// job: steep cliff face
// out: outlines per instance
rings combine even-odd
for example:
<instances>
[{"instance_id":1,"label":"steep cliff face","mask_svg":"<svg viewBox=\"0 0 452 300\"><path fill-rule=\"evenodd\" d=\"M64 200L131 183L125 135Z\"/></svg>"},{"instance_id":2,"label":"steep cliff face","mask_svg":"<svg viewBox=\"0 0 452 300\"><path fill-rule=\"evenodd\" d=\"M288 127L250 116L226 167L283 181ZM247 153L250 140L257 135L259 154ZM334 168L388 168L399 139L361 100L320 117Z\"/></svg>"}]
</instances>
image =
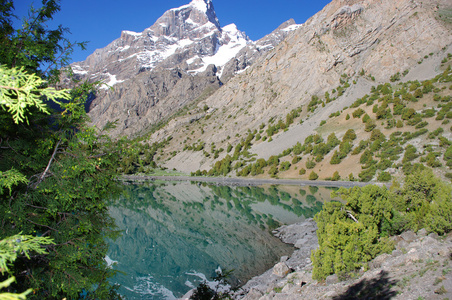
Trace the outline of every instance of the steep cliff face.
<instances>
[{"instance_id":1,"label":"steep cliff face","mask_svg":"<svg viewBox=\"0 0 452 300\"><path fill-rule=\"evenodd\" d=\"M214 143L217 148L226 148L228 143L235 145L250 130L259 130L260 125L274 119L284 118L290 110L308 104L312 95L322 96L338 86L343 76L356 83L335 101L316 111L314 115L304 112L305 122L301 125L293 126L269 143L256 143L251 151L264 158L278 154L310 134L330 113L340 110L368 92L372 85L388 81L391 75L409 70L408 79L427 79L438 73L441 59L452 42L451 23L441 18L440 11L449 11L451 5L447 1L439 0L422 1L406 0L357 1L335 0L297 29L291 33L271 51L257 59L254 64L239 75L234 77L213 95L200 103L199 107L206 105L210 108L208 120L201 120L185 128L169 126L155 133L151 141L161 140L171 134L173 142L169 149L180 152L166 163L167 167L180 169L185 171L210 168L214 160L210 157L203 157L188 151L180 151L178 144L187 138L187 132L195 131L194 140L200 139L208 145Z\"/></svg>"},{"instance_id":2,"label":"steep cliff face","mask_svg":"<svg viewBox=\"0 0 452 300\"><path fill-rule=\"evenodd\" d=\"M110 134L135 136L164 119L185 105L197 99L203 99L221 86L220 78L225 81L250 65L260 55L270 50L282 40L287 33L296 28L291 21L257 43L253 42L233 24L221 27L211 0L193 0L188 4L165 12L152 26L139 33L124 30L120 37L104 48L97 50L84 61L71 65L77 79L94 81L101 80L105 83L90 106L89 114L96 126L102 127L108 122L117 120L117 127ZM258 51L233 59L242 49L258 49ZM239 63L228 63L231 59Z\"/></svg>"}]
</instances>

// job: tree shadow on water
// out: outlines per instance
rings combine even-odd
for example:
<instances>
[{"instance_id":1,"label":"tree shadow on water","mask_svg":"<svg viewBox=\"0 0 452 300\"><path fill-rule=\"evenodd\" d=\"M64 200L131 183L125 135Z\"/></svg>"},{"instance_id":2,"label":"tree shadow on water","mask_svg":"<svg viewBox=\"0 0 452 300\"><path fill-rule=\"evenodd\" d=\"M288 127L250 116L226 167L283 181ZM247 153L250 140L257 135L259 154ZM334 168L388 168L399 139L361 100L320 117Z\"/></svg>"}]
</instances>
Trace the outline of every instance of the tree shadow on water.
<instances>
[{"instance_id":1,"label":"tree shadow on water","mask_svg":"<svg viewBox=\"0 0 452 300\"><path fill-rule=\"evenodd\" d=\"M340 295L333 297L333 300L348 300L369 299L388 300L396 296L397 292L391 289L399 281L389 278L389 273L385 271L381 271L377 277L370 279L362 279L357 283L349 287L347 291Z\"/></svg>"}]
</instances>

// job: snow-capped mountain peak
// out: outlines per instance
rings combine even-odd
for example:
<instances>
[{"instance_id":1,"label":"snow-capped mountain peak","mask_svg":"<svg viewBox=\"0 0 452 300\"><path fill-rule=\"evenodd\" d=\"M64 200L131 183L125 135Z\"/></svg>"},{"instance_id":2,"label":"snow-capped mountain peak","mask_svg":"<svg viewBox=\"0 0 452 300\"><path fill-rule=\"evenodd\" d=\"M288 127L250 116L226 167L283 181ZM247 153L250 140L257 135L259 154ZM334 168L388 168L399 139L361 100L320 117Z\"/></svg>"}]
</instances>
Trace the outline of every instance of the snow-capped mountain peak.
<instances>
[{"instance_id":1,"label":"snow-capped mountain peak","mask_svg":"<svg viewBox=\"0 0 452 300\"><path fill-rule=\"evenodd\" d=\"M182 16L183 21L187 22L192 23L199 26L204 25L208 22L212 23L218 30L221 30L220 24L215 12L213 4L211 0L192 0L189 4L176 8L170 10L166 12L163 16L167 14L173 14L176 16Z\"/></svg>"},{"instance_id":2,"label":"snow-capped mountain peak","mask_svg":"<svg viewBox=\"0 0 452 300\"><path fill-rule=\"evenodd\" d=\"M125 81L144 70L152 70L158 66L166 68L181 67L190 74L195 74L205 71L208 65L214 64L219 72L217 76L221 76L222 67L240 51L243 47L252 42L234 23L221 28L213 6L212 0L192 0L189 4L168 10L150 27L139 33L126 30L122 32L121 37L103 49L99 49L89 56L85 62L77 63L74 72L80 76L89 75L92 80L103 80L111 85Z\"/></svg>"},{"instance_id":3,"label":"snow-capped mountain peak","mask_svg":"<svg viewBox=\"0 0 452 300\"><path fill-rule=\"evenodd\" d=\"M211 0L193 0L187 5L195 8L207 14L208 10L213 10L213 5Z\"/></svg>"},{"instance_id":4,"label":"snow-capped mountain peak","mask_svg":"<svg viewBox=\"0 0 452 300\"><path fill-rule=\"evenodd\" d=\"M256 42L251 41L234 23L221 28L211 0L192 0L188 4L168 10L151 26L141 32L122 31L121 36L103 49L98 49L84 61L72 64L72 70L79 80L103 81L105 90L99 93L90 105L90 114L98 125L102 127L107 120L119 118L122 125L118 132L136 132L167 116L176 109L197 98L204 92L215 90L236 74L241 72L247 68L262 55L273 48L289 33L285 30L292 30L287 25L293 25L294 21L289 21L267 36ZM114 85L113 90L107 88Z\"/></svg>"}]
</instances>

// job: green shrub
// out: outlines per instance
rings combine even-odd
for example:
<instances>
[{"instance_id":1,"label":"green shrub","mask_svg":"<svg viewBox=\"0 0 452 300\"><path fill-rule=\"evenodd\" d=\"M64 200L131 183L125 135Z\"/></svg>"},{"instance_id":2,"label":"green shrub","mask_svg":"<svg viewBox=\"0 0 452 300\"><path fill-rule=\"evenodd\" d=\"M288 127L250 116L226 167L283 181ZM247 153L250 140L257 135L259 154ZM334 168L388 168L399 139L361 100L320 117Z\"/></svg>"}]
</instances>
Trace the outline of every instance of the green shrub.
<instances>
[{"instance_id":1,"label":"green shrub","mask_svg":"<svg viewBox=\"0 0 452 300\"><path fill-rule=\"evenodd\" d=\"M317 180L319 176L318 175L318 174L313 171L311 171L311 173L309 175L309 180Z\"/></svg>"},{"instance_id":2,"label":"green shrub","mask_svg":"<svg viewBox=\"0 0 452 300\"><path fill-rule=\"evenodd\" d=\"M423 91L421 89L417 89L414 93L413 96L416 98L422 98L423 96Z\"/></svg>"},{"instance_id":3,"label":"green shrub","mask_svg":"<svg viewBox=\"0 0 452 300\"><path fill-rule=\"evenodd\" d=\"M278 167L274 165L272 165L268 172L269 175L273 178L275 178L278 172Z\"/></svg>"},{"instance_id":4,"label":"green shrub","mask_svg":"<svg viewBox=\"0 0 452 300\"><path fill-rule=\"evenodd\" d=\"M365 150L361 156L360 159L360 164L366 164L370 162L371 161L372 161L373 156L371 152L369 150Z\"/></svg>"},{"instance_id":5,"label":"green shrub","mask_svg":"<svg viewBox=\"0 0 452 300\"><path fill-rule=\"evenodd\" d=\"M302 168L299 170L299 175L303 175L306 174L306 169Z\"/></svg>"},{"instance_id":6,"label":"green shrub","mask_svg":"<svg viewBox=\"0 0 452 300\"><path fill-rule=\"evenodd\" d=\"M445 152L443 156L443 158L447 163L448 167L449 166L451 161L452 161L452 146L449 146Z\"/></svg>"},{"instance_id":7,"label":"green shrub","mask_svg":"<svg viewBox=\"0 0 452 300\"><path fill-rule=\"evenodd\" d=\"M333 181L337 181L341 179L340 175L339 175L338 171L335 171L331 179Z\"/></svg>"},{"instance_id":8,"label":"green shrub","mask_svg":"<svg viewBox=\"0 0 452 300\"><path fill-rule=\"evenodd\" d=\"M391 76L390 79L391 82L395 82L400 80L401 76L400 72L397 72L397 73Z\"/></svg>"},{"instance_id":9,"label":"green shrub","mask_svg":"<svg viewBox=\"0 0 452 300\"><path fill-rule=\"evenodd\" d=\"M323 160L324 156L322 154L318 154L317 156L316 154L315 161L316 162L321 162Z\"/></svg>"},{"instance_id":10,"label":"green shrub","mask_svg":"<svg viewBox=\"0 0 452 300\"><path fill-rule=\"evenodd\" d=\"M401 189L394 192L395 205L397 210L401 212L405 219L407 224L404 229L410 229L414 231L425 228L429 231L435 232L439 234L443 234L452 230L452 189L451 185L446 183L437 178L430 169L425 169L418 171L414 170L412 174L408 175L405 180L405 183Z\"/></svg>"},{"instance_id":11,"label":"green shrub","mask_svg":"<svg viewBox=\"0 0 452 300\"><path fill-rule=\"evenodd\" d=\"M365 123L370 119L371 119L369 115L367 114L365 114L362 119L362 122Z\"/></svg>"},{"instance_id":12,"label":"green shrub","mask_svg":"<svg viewBox=\"0 0 452 300\"><path fill-rule=\"evenodd\" d=\"M394 105L393 110L393 114L396 115L401 115L403 111L403 110L405 107L405 105L401 103L398 103Z\"/></svg>"},{"instance_id":13,"label":"green shrub","mask_svg":"<svg viewBox=\"0 0 452 300\"><path fill-rule=\"evenodd\" d=\"M409 162L415 159L420 155L417 154L417 150L416 147L410 144L408 144L405 149L405 153L402 162L403 163Z\"/></svg>"},{"instance_id":14,"label":"green shrub","mask_svg":"<svg viewBox=\"0 0 452 300\"><path fill-rule=\"evenodd\" d=\"M341 143L334 133L332 133L328 136L327 140L327 144L328 152L335 147Z\"/></svg>"},{"instance_id":15,"label":"green shrub","mask_svg":"<svg viewBox=\"0 0 452 300\"><path fill-rule=\"evenodd\" d=\"M341 158L339 153L338 151L334 151L334 152L331 158L330 163L332 165L339 164L341 162Z\"/></svg>"},{"instance_id":16,"label":"green shrub","mask_svg":"<svg viewBox=\"0 0 452 300\"><path fill-rule=\"evenodd\" d=\"M429 152L425 158L425 162L426 160L427 165L433 168L440 167L442 166L441 162L437 160L437 157L441 154L437 152Z\"/></svg>"},{"instance_id":17,"label":"green shrub","mask_svg":"<svg viewBox=\"0 0 452 300\"><path fill-rule=\"evenodd\" d=\"M370 141L385 141L385 136L380 130L376 129L377 130L373 130L370 137Z\"/></svg>"},{"instance_id":18,"label":"green shrub","mask_svg":"<svg viewBox=\"0 0 452 300\"><path fill-rule=\"evenodd\" d=\"M424 127L428 125L428 122L424 121L419 123L414 127L417 129L423 128Z\"/></svg>"},{"instance_id":19,"label":"green shrub","mask_svg":"<svg viewBox=\"0 0 452 300\"><path fill-rule=\"evenodd\" d=\"M365 130L366 132L370 132L375 128L376 128L377 125L376 125L375 121L369 118L365 123Z\"/></svg>"},{"instance_id":20,"label":"green shrub","mask_svg":"<svg viewBox=\"0 0 452 300\"><path fill-rule=\"evenodd\" d=\"M354 148L354 149L351 154L353 155L357 155L358 154L368 146L369 142L366 140L361 140L358 146Z\"/></svg>"},{"instance_id":21,"label":"green shrub","mask_svg":"<svg viewBox=\"0 0 452 300\"><path fill-rule=\"evenodd\" d=\"M300 142L296 142L298 143L293 147L293 153L296 155L298 155L302 153L303 151L302 144L301 146Z\"/></svg>"},{"instance_id":22,"label":"green shrub","mask_svg":"<svg viewBox=\"0 0 452 300\"><path fill-rule=\"evenodd\" d=\"M356 135L355 131L352 129L351 129L347 130L347 131L343 137L342 141L351 141L355 140L357 136Z\"/></svg>"},{"instance_id":23,"label":"green shrub","mask_svg":"<svg viewBox=\"0 0 452 300\"><path fill-rule=\"evenodd\" d=\"M410 126L413 126L421 122L422 121L422 117L418 114L417 114L405 122Z\"/></svg>"},{"instance_id":24,"label":"green shrub","mask_svg":"<svg viewBox=\"0 0 452 300\"><path fill-rule=\"evenodd\" d=\"M295 164L299 162L302 158L298 156L294 156L292 160L292 164Z\"/></svg>"},{"instance_id":25,"label":"green shrub","mask_svg":"<svg viewBox=\"0 0 452 300\"><path fill-rule=\"evenodd\" d=\"M352 114L353 118L359 118L366 112L361 108L356 109L355 112L354 110Z\"/></svg>"},{"instance_id":26,"label":"green shrub","mask_svg":"<svg viewBox=\"0 0 452 300\"><path fill-rule=\"evenodd\" d=\"M358 176L362 182L367 182L371 180L375 176L377 169L375 165L373 165L363 170L358 174Z\"/></svg>"},{"instance_id":27,"label":"green shrub","mask_svg":"<svg viewBox=\"0 0 452 300\"><path fill-rule=\"evenodd\" d=\"M370 185L363 187L356 187L349 189L341 188L331 196L341 196L344 202L333 202L325 203L321 211L314 217L318 227L317 234L319 242L319 248L311 253L311 259L313 263L313 279L321 280L334 273L341 277L362 267L380 253L392 251L393 245L384 237L390 234L397 234L405 230L416 231L425 227L427 231L445 234L452 230L452 186L434 176L430 169L413 168L413 174L406 176L404 186L395 184L392 190L374 185ZM380 175L388 178L384 173L383 171Z\"/></svg>"},{"instance_id":28,"label":"green shrub","mask_svg":"<svg viewBox=\"0 0 452 300\"><path fill-rule=\"evenodd\" d=\"M391 167L393 163L392 162L391 160L387 159L383 159L377 164L377 168L381 170L385 170L390 167Z\"/></svg>"},{"instance_id":29,"label":"green shrub","mask_svg":"<svg viewBox=\"0 0 452 300\"><path fill-rule=\"evenodd\" d=\"M413 117L416 113L416 111L412 108L405 108L402 110L402 114L401 116L402 120L408 120Z\"/></svg>"},{"instance_id":30,"label":"green shrub","mask_svg":"<svg viewBox=\"0 0 452 300\"><path fill-rule=\"evenodd\" d=\"M313 264L313 279L320 280L333 273L344 275L362 267L381 252L392 250L390 243L380 237L380 227L384 220L391 218L390 192L384 187L372 186L356 187L348 190L343 188L339 189L338 194L348 203L334 202L325 203L322 210L314 218L318 227L317 234L319 242L319 248L311 253Z\"/></svg>"},{"instance_id":31,"label":"green shrub","mask_svg":"<svg viewBox=\"0 0 452 300\"><path fill-rule=\"evenodd\" d=\"M377 180L381 182L389 182L392 178L392 176L387 172L381 172L379 175Z\"/></svg>"},{"instance_id":32,"label":"green shrub","mask_svg":"<svg viewBox=\"0 0 452 300\"><path fill-rule=\"evenodd\" d=\"M435 116L436 112L435 109L431 108L432 109L427 109L423 111L423 117L425 118L429 118Z\"/></svg>"},{"instance_id":33,"label":"green shrub","mask_svg":"<svg viewBox=\"0 0 452 300\"><path fill-rule=\"evenodd\" d=\"M272 156L268 159L267 164L268 165L277 165L275 166L279 165L279 158L276 156Z\"/></svg>"},{"instance_id":34,"label":"green shrub","mask_svg":"<svg viewBox=\"0 0 452 300\"><path fill-rule=\"evenodd\" d=\"M306 168L309 169L313 169L316 165L316 164L312 159L308 159L306 162Z\"/></svg>"},{"instance_id":35,"label":"green shrub","mask_svg":"<svg viewBox=\"0 0 452 300\"><path fill-rule=\"evenodd\" d=\"M285 171L289 170L291 166L290 162L286 161L284 162L282 162L280 166L280 171Z\"/></svg>"}]
</instances>

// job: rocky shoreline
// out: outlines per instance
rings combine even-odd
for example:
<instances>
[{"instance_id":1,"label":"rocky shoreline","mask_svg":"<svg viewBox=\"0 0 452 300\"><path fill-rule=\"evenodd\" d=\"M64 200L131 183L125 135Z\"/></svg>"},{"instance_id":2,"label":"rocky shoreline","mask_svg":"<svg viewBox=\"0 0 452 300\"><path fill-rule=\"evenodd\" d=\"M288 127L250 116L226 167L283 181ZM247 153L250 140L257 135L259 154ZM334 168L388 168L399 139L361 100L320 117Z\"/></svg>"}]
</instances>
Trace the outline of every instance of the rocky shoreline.
<instances>
[{"instance_id":1,"label":"rocky shoreline","mask_svg":"<svg viewBox=\"0 0 452 300\"><path fill-rule=\"evenodd\" d=\"M234 294L234 298L243 300L298 299L414 299L452 299L452 233L442 238L433 233L429 234L423 229L416 233L409 231L391 238L395 241L395 250L390 254L382 254L369 263L369 270L361 270L357 276L340 282L336 274L328 277L322 283L312 279L312 266L309 253L318 246L316 232L316 224L312 218L300 223L280 227L272 233L286 243L294 244L296 249L291 257L282 257L280 262L263 274L255 277L250 280L238 291Z\"/></svg>"},{"instance_id":2,"label":"rocky shoreline","mask_svg":"<svg viewBox=\"0 0 452 300\"><path fill-rule=\"evenodd\" d=\"M193 176L163 176L141 175L123 175L118 179L124 182L132 181L133 182L141 182L162 180L163 181L188 181L212 183L220 185L241 186L255 186L267 184L278 185L293 185L308 186L313 185L317 186L338 187L344 187L348 188L356 186L363 186L371 184L375 184L379 185L383 183L348 181L324 181L316 180L316 181L292 179L247 178L227 177L215 177Z\"/></svg>"},{"instance_id":3,"label":"rocky shoreline","mask_svg":"<svg viewBox=\"0 0 452 300\"><path fill-rule=\"evenodd\" d=\"M283 226L273 231L273 233L276 237L280 238L282 242L294 245L295 249L293 253L290 257L282 257L280 261L274 267L263 274L255 277L250 280L234 295L236 299L259 299L268 293L274 290L278 290L281 285L290 278L294 278L290 274L302 274L305 268L311 265L310 255L312 250L318 247L318 241L316 233L317 227L315 221L311 218L299 223ZM300 287L304 277L301 277Z\"/></svg>"}]
</instances>

